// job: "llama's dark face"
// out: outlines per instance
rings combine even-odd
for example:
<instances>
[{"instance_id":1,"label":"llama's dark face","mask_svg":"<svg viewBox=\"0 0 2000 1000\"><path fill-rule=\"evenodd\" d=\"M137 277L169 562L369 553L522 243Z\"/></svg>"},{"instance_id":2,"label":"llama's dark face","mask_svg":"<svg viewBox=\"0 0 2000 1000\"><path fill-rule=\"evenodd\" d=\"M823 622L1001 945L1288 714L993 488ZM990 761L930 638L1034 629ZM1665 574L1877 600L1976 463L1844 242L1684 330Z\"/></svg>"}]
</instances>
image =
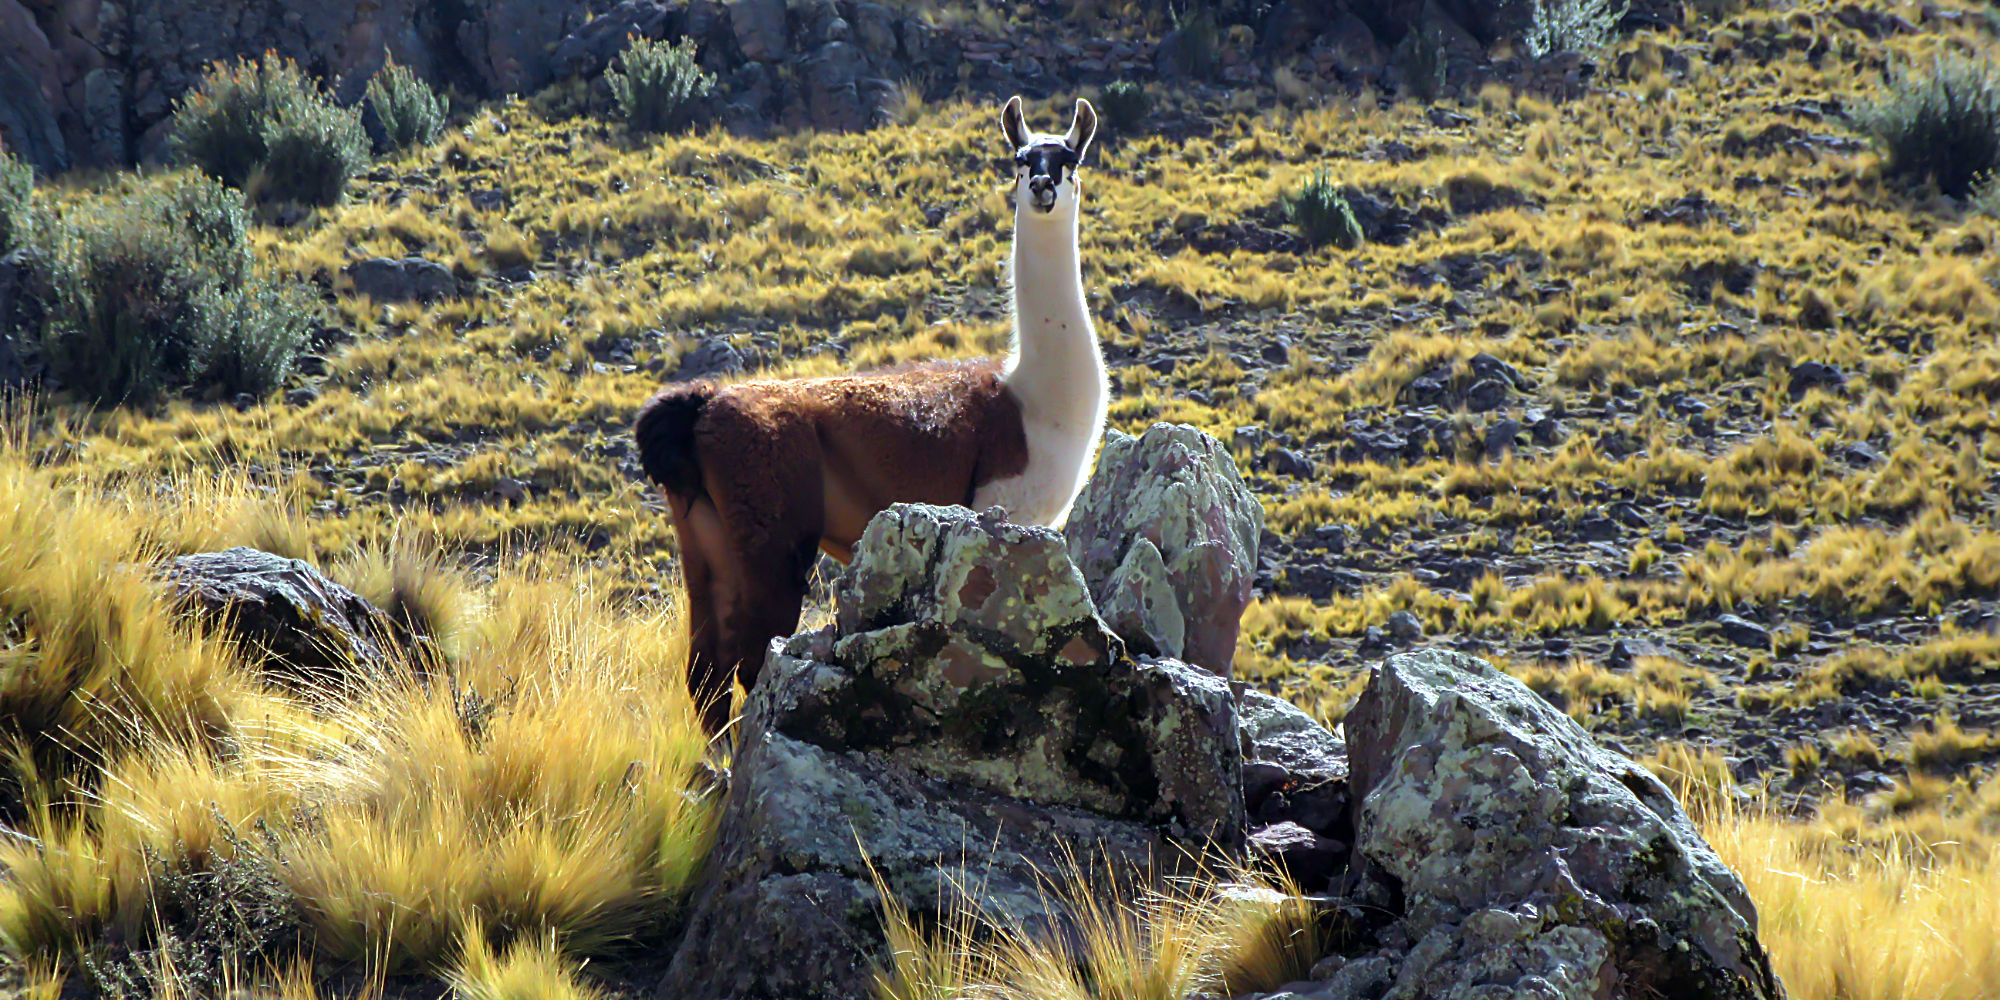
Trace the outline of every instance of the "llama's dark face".
<instances>
[{"instance_id":1,"label":"llama's dark face","mask_svg":"<svg viewBox=\"0 0 2000 1000\"><path fill-rule=\"evenodd\" d=\"M1073 200L1076 188L1076 168L1079 161L1074 151L1058 139L1047 139L1016 150L1015 159L1017 188L1025 195L1024 204L1037 211L1045 213L1053 211L1063 193L1068 193Z\"/></svg>"},{"instance_id":2,"label":"llama's dark face","mask_svg":"<svg viewBox=\"0 0 2000 1000\"><path fill-rule=\"evenodd\" d=\"M1078 100L1075 118L1068 132L1062 136L1027 132L1020 97L1014 97L1003 111L1003 129L1013 153L1015 169L1015 201L1019 212L1032 215L1073 214L1080 196L1078 170L1096 130L1096 116L1088 101Z\"/></svg>"}]
</instances>

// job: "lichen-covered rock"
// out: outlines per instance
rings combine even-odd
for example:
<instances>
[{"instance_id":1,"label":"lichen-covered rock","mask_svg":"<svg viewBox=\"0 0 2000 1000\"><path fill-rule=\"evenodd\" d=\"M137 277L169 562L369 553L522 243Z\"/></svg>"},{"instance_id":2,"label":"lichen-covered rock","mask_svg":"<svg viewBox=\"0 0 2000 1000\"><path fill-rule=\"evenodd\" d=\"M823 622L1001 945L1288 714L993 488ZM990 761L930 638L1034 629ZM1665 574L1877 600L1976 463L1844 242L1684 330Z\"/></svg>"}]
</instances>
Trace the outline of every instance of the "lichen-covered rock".
<instances>
[{"instance_id":1,"label":"lichen-covered rock","mask_svg":"<svg viewBox=\"0 0 2000 1000\"><path fill-rule=\"evenodd\" d=\"M182 556L168 563L163 574L175 589L177 603L197 616L208 627L226 630L242 643L250 662L275 680L321 686L345 684L366 673L382 669L393 661L394 651L426 646L428 640L408 634L387 614L305 562L246 547Z\"/></svg>"},{"instance_id":2,"label":"lichen-covered rock","mask_svg":"<svg viewBox=\"0 0 2000 1000\"><path fill-rule=\"evenodd\" d=\"M1439 650L1394 656L1379 667L1344 725L1352 754L1356 842L1352 866L1362 880L1394 887L1403 900L1399 937L1413 943L1397 960L1387 1000L1475 997L1589 998L1635 996L1746 1000L1784 995L1755 933L1755 913L1742 883L1708 847L1666 787L1642 767L1608 750L1523 685L1476 658Z\"/></svg>"},{"instance_id":3,"label":"lichen-covered rock","mask_svg":"<svg viewBox=\"0 0 2000 1000\"><path fill-rule=\"evenodd\" d=\"M1191 426L1160 423L1136 438L1108 430L1095 473L1077 498L1065 528L1071 558L1081 570L1100 614L1134 649L1185 660L1225 677L1229 677L1241 617L1250 600L1263 521L1262 507L1245 486L1225 445Z\"/></svg>"},{"instance_id":4,"label":"lichen-covered rock","mask_svg":"<svg viewBox=\"0 0 2000 1000\"><path fill-rule=\"evenodd\" d=\"M935 912L962 893L972 893L983 909L1027 926L1060 925L1064 917L1046 897L1044 876L1060 875L1068 850L1081 860L1105 856L1115 871L1177 864L1183 849L1236 844L1242 838L1241 754L1233 700L1224 681L1175 660L1130 657L1094 614L1060 534L958 509L897 504L872 520L836 590L836 624L776 643L749 697L711 869L660 993L666 999L863 997L883 944L875 876L915 913Z\"/></svg>"}]
</instances>

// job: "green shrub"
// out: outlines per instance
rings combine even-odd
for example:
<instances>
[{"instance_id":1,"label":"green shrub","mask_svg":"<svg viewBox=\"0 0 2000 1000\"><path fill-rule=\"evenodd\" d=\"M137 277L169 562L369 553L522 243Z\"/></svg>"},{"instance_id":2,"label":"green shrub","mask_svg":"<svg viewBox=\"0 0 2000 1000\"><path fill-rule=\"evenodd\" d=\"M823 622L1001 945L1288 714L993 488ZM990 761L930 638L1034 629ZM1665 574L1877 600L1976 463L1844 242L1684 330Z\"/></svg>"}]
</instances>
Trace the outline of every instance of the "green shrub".
<instances>
[{"instance_id":1,"label":"green shrub","mask_svg":"<svg viewBox=\"0 0 2000 1000\"><path fill-rule=\"evenodd\" d=\"M1150 98L1141 83L1127 80L1119 80L1105 86L1101 92L1097 108L1116 133L1122 133L1130 130L1141 122L1151 111Z\"/></svg>"},{"instance_id":2,"label":"green shrub","mask_svg":"<svg viewBox=\"0 0 2000 1000\"><path fill-rule=\"evenodd\" d=\"M371 80L366 91L366 99L380 123L382 136L376 152L385 153L435 141L445 128L447 116L446 101L413 72L391 60Z\"/></svg>"},{"instance_id":3,"label":"green shrub","mask_svg":"<svg viewBox=\"0 0 2000 1000\"><path fill-rule=\"evenodd\" d=\"M1523 40L1532 57L1541 58L1560 52L1591 52L1603 48L1612 40L1618 24L1629 8L1627 0L1535 0L1532 12L1532 20Z\"/></svg>"},{"instance_id":4,"label":"green shrub","mask_svg":"<svg viewBox=\"0 0 2000 1000\"><path fill-rule=\"evenodd\" d=\"M662 132L685 123L696 102L710 92L714 83L713 76L702 71L696 63L694 41L685 38L671 45L665 42L633 38L620 59L623 71L613 70L606 76L620 110L631 130L640 133Z\"/></svg>"},{"instance_id":5,"label":"green shrub","mask_svg":"<svg viewBox=\"0 0 2000 1000\"><path fill-rule=\"evenodd\" d=\"M2000 170L2000 72L1990 60L1953 56L1934 60L1926 77L1902 74L1885 97L1856 111L1856 125L1882 148L1888 174L1915 183L1932 178L1943 193L1956 197L1969 195L1983 178Z\"/></svg>"},{"instance_id":6,"label":"green shrub","mask_svg":"<svg viewBox=\"0 0 2000 1000\"><path fill-rule=\"evenodd\" d=\"M169 147L173 156L234 187L255 191L259 199L325 205L337 202L347 182L366 162L366 138L357 111L339 107L292 62L267 53L261 60L213 64L200 85L178 104L170 126Z\"/></svg>"},{"instance_id":7,"label":"green shrub","mask_svg":"<svg viewBox=\"0 0 2000 1000\"><path fill-rule=\"evenodd\" d=\"M227 393L264 393L279 385L315 320L314 306L299 290L272 285L254 274L246 214L239 194L199 175L71 211L53 228L48 266L49 297L39 353L49 373L63 385L98 404L145 403L182 388L215 388Z\"/></svg>"},{"instance_id":8,"label":"green shrub","mask_svg":"<svg viewBox=\"0 0 2000 1000\"><path fill-rule=\"evenodd\" d=\"M1330 243L1343 249L1354 249L1362 243L1365 235L1348 202L1325 170L1320 170L1300 188L1285 197L1286 214L1310 244L1320 246Z\"/></svg>"},{"instance_id":9,"label":"green shrub","mask_svg":"<svg viewBox=\"0 0 2000 1000\"><path fill-rule=\"evenodd\" d=\"M33 171L31 167L0 150L0 258L10 254L18 247L26 243L32 226L31 205L33 182Z\"/></svg>"}]
</instances>

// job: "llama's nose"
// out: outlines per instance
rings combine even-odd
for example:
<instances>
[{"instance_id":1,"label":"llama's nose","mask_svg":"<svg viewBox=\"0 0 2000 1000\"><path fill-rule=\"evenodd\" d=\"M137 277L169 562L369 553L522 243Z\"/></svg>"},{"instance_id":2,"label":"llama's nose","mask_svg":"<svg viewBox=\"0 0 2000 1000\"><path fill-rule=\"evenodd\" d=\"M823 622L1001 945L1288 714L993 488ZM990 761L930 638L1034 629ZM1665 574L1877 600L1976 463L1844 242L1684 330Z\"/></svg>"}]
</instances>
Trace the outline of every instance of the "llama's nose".
<instances>
[{"instance_id":1,"label":"llama's nose","mask_svg":"<svg viewBox=\"0 0 2000 1000\"><path fill-rule=\"evenodd\" d=\"M1045 175L1040 175L1029 178L1029 184L1031 193L1044 200L1053 197L1056 185L1054 179Z\"/></svg>"}]
</instances>

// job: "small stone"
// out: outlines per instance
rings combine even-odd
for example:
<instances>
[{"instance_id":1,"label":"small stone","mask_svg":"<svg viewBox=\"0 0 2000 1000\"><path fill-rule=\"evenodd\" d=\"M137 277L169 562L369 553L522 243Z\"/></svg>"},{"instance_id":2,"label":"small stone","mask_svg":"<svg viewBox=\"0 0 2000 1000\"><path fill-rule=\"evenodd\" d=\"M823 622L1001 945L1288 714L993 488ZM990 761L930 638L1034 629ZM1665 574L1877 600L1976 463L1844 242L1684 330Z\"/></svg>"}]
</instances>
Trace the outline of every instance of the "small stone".
<instances>
[{"instance_id":1,"label":"small stone","mask_svg":"<svg viewBox=\"0 0 2000 1000\"><path fill-rule=\"evenodd\" d=\"M1793 366L1789 372L1788 392L1795 398L1812 389L1840 390L1845 386L1846 375L1833 366L1820 362L1808 361Z\"/></svg>"},{"instance_id":2,"label":"small stone","mask_svg":"<svg viewBox=\"0 0 2000 1000\"><path fill-rule=\"evenodd\" d=\"M1278 475L1286 476L1298 479L1310 479L1314 471L1312 463L1298 452L1285 448L1273 448L1264 455L1265 468Z\"/></svg>"},{"instance_id":3,"label":"small stone","mask_svg":"<svg viewBox=\"0 0 2000 1000\"><path fill-rule=\"evenodd\" d=\"M1388 620L1388 628L1391 635L1400 642L1412 642L1424 636L1424 629L1419 619L1409 610L1400 610L1391 614Z\"/></svg>"},{"instance_id":4,"label":"small stone","mask_svg":"<svg viewBox=\"0 0 2000 1000\"><path fill-rule=\"evenodd\" d=\"M295 388L287 391L284 398L287 405L297 408L302 408L308 406L317 401L319 394L317 389L309 386Z\"/></svg>"},{"instance_id":5,"label":"small stone","mask_svg":"<svg viewBox=\"0 0 2000 1000\"><path fill-rule=\"evenodd\" d=\"M1716 619L1715 624L1723 637L1734 644L1747 648L1766 650L1770 649L1771 637L1768 629L1733 614L1725 614Z\"/></svg>"}]
</instances>

